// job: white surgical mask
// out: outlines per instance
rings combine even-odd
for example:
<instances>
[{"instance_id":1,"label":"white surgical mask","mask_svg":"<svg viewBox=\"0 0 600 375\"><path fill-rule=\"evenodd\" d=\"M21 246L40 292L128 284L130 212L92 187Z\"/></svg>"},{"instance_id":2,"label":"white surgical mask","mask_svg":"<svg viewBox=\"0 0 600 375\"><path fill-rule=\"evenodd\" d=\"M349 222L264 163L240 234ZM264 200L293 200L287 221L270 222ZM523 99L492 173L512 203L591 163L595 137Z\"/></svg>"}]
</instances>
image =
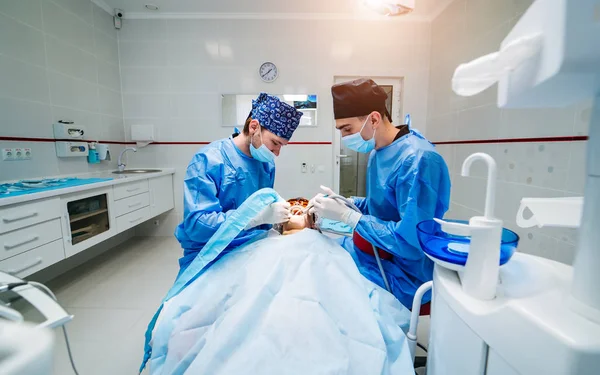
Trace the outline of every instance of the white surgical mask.
<instances>
[{"instance_id":1,"label":"white surgical mask","mask_svg":"<svg viewBox=\"0 0 600 375\"><path fill-rule=\"evenodd\" d=\"M375 147L375 130L373 136L370 140L364 140L361 135L362 131L371 117L371 115L369 115L362 126L360 131L354 134L342 137L342 141L344 145L348 148L357 152L364 153L368 153L372 151Z\"/></svg>"},{"instance_id":2,"label":"white surgical mask","mask_svg":"<svg viewBox=\"0 0 600 375\"><path fill-rule=\"evenodd\" d=\"M275 161L275 154L267 148L264 144L262 140L262 129L263 128L259 129L261 141L261 145L258 149L253 146L251 141L250 146L250 152L253 158L261 162L266 163Z\"/></svg>"}]
</instances>

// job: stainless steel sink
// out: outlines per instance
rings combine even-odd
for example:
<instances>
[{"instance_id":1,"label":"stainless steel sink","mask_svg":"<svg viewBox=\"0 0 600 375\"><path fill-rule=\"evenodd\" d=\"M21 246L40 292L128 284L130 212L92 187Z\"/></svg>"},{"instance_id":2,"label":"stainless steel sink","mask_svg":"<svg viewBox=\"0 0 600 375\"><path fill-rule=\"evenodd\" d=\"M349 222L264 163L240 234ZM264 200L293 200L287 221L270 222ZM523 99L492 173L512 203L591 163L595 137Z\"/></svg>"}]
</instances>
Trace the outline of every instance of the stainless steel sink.
<instances>
[{"instance_id":1,"label":"stainless steel sink","mask_svg":"<svg viewBox=\"0 0 600 375\"><path fill-rule=\"evenodd\" d=\"M153 173L157 173L163 171L159 169L128 169L130 170L119 171L115 171L112 173L117 174L138 174Z\"/></svg>"}]
</instances>

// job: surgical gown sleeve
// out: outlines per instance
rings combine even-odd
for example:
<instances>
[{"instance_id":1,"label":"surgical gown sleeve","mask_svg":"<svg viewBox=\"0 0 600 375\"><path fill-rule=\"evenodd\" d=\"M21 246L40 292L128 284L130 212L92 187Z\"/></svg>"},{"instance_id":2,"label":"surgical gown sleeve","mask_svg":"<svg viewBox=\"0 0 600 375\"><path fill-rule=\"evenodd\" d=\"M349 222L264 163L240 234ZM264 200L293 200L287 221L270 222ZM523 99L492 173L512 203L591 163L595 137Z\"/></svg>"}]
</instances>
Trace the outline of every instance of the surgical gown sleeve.
<instances>
[{"instance_id":1,"label":"surgical gown sleeve","mask_svg":"<svg viewBox=\"0 0 600 375\"><path fill-rule=\"evenodd\" d=\"M351 197L351 199L353 203L360 211L363 215L367 215L368 213L368 209L367 202L366 198L362 197Z\"/></svg>"},{"instance_id":2,"label":"surgical gown sleeve","mask_svg":"<svg viewBox=\"0 0 600 375\"><path fill-rule=\"evenodd\" d=\"M202 242L206 242L217 231L220 226L235 210L231 209L224 213L217 195L222 185L222 163L210 163L206 154L198 154L198 160L194 163L189 165L187 171L184 183L184 224L185 232L191 241ZM252 230L242 232L241 235L245 235Z\"/></svg>"},{"instance_id":3,"label":"surgical gown sleeve","mask_svg":"<svg viewBox=\"0 0 600 375\"><path fill-rule=\"evenodd\" d=\"M417 260L424 256L419 245L416 226L419 222L437 217L441 218L447 209L449 198L449 192L448 188L449 180L447 168L441 157L434 153L425 153L425 154L408 158L403 164L411 167L396 170L397 175L390 179L395 189L395 197L400 221L385 221L371 215L363 215L356 229L361 236L378 247L396 256L410 260Z\"/></svg>"}]
</instances>

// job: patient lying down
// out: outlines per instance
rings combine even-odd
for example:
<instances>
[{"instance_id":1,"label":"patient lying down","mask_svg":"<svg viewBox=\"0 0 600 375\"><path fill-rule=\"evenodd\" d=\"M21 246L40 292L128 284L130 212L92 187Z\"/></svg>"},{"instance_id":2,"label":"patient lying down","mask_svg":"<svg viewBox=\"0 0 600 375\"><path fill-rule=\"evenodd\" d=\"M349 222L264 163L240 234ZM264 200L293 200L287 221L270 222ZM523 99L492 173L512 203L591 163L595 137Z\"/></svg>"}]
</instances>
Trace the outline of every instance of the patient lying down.
<instances>
[{"instance_id":1,"label":"patient lying down","mask_svg":"<svg viewBox=\"0 0 600 375\"><path fill-rule=\"evenodd\" d=\"M264 375L278 374L295 375L330 374L359 375L396 375L415 374L403 329L407 329L410 313L395 297L362 276L351 257L338 243L314 230L303 230L292 236L270 236L239 247L223 256L165 304L152 338L150 375L185 374L212 375L237 375L241 374Z\"/></svg>"}]
</instances>

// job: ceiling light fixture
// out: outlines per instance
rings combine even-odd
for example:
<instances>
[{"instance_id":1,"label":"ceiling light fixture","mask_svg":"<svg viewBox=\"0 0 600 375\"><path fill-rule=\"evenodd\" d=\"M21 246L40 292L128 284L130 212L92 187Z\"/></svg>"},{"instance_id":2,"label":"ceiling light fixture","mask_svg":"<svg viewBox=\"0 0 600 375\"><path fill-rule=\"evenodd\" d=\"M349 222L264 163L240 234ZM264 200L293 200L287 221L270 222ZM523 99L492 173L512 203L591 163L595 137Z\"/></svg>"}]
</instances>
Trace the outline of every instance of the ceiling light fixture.
<instances>
[{"instance_id":1,"label":"ceiling light fixture","mask_svg":"<svg viewBox=\"0 0 600 375\"><path fill-rule=\"evenodd\" d=\"M145 8L152 11L156 11L159 10L159 6L152 4L147 4L146 3Z\"/></svg>"},{"instance_id":2,"label":"ceiling light fixture","mask_svg":"<svg viewBox=\"0 0 600 375\"><path fill-rule=\"evenodd\" d=\"M364 4L369 8L375 11L380 14L388 16L393 16L404 15L409 13L413 11L415 7L415 0L364 0Z\"/></svg>"}]
</instances>

